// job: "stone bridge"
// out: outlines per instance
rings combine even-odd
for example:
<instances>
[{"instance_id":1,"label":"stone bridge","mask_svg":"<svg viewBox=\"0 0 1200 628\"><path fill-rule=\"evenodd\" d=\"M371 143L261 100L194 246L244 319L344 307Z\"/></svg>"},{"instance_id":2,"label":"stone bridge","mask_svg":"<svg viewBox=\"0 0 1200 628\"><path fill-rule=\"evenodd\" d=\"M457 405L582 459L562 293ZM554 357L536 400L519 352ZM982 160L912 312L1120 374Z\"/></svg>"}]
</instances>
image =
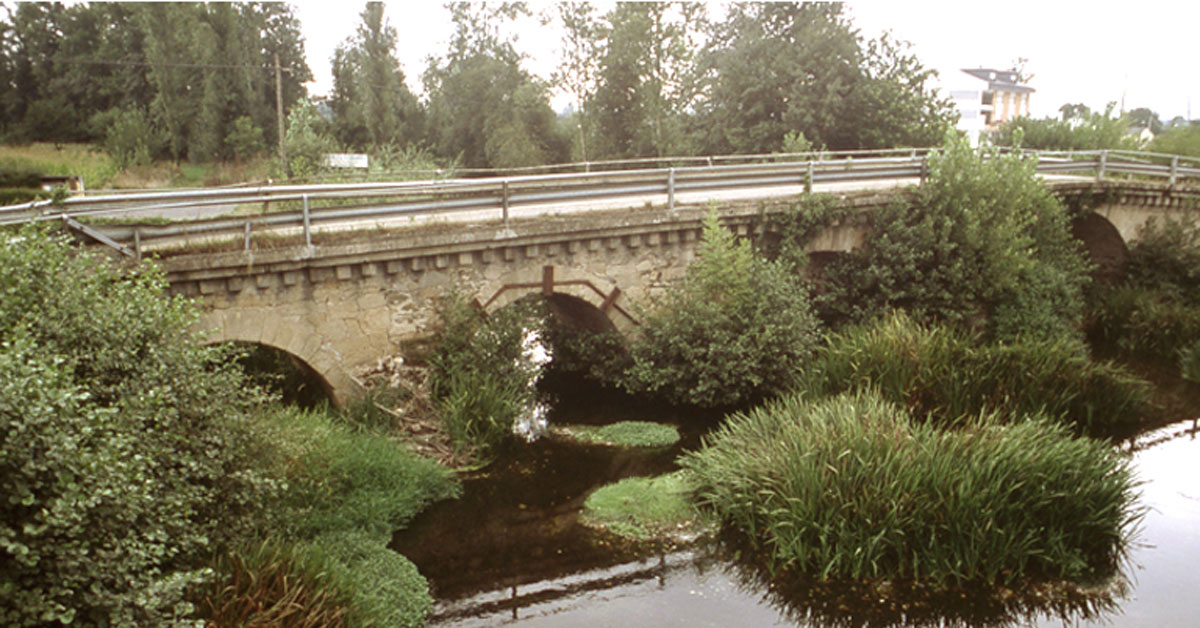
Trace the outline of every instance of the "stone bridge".
<instances>
[{"instance_id":1,"label":"stone bridge","mask_svg":"<svg viewBox=\"0 0 1200 628\"><path fill-rule=\"evenodd\" d=\"M405 344L428 336L435 326L437 301L454 288L474 298L490 312L532 292L547 297L556 313L588 326L610 325L625 333L637 326L634 303L643 302L684 272L694 255L707 206L679 206L674 209L644 208L551 215L509 224L435 224L390 230L370 230L325 234L315 247L298 246L223 253L178 253L163 260L172 292L197 298L203 312L197 326L208 333L206 341L258 343L286 351L321 375L334 402L343 403L361 389L353 373L385 356L403 353ZM1117 258L1150 216L1195 209L1200 190L1183 190L1155 184L1105 181L1051 183L1058 195L1091 209L1076 225L1076 233L1095 256ZM718 209L725 225L744 237L759 237L766 214L781 211L796 201L795 197L723 203ZM861 243L863 227L835 225L828 228L810 245L810 254L849 251ZM901 190L844 193L842 200L865 213L894 201Z\"/></svg>"}]
</instances>

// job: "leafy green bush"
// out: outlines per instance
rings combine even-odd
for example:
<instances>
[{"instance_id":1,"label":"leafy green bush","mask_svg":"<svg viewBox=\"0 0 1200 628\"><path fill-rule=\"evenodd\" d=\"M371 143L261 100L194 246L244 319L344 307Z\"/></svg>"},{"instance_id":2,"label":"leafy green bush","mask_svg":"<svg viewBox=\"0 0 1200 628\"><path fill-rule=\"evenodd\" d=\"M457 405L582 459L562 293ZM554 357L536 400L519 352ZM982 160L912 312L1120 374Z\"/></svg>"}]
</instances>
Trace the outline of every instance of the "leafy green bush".
<instances>
[{"instance_id":1,"label":"leafy green bush","mask_svg":"<svg viewBox=\"0 0 1200 628\"><path fill-rule=\"evenodd\" d=\"M6 160L0 163L0 188L33 189L40 189L42 173L40 170L12 160Z\"/></svg>"},{"instance_id":2,"label":"leafy green bush","mask_svg":"<svg viewBox=\"0 0 1200 628\"><path fill-rule=\"evenodd\" d=\"M997 146L1016 146L1038 150L1087 150L1116 149L1135 150L1139 148L1137 139L1128 134L1128 122L1125 118L1113 115L1113 106L1110 105L1105 112L1086 112L1079 116L1067 119L1018 117L1004 122L991 138Z\"/></svg>"},{"instance_id":3,"label":"leafy green bush","mask_svg":"<svg viewBox=\"0 0 1200 628\"><path fill-rule=\"evenodd\" d=\"M0 205L8 205L24 203L46 197L47 193L39 188L0 188Z\"/></svg>"},{"instance_id":4,"label":"leafy green bush","mask_svg":"<svg viewBox=\"0 0 1200 628\"><path fill-rule=\"evenodd\" d=\"M532 385L540 375L542 364L535 362L529 354L544 327L545 314L536 303L525 301L515 303L487 317L475 304L459 294L451 294L445 300L440 311L443 324L431 362L431 392L438 405L440 417L457 446L490 450L512 436L515 422L536 409L536 391Z\"/></svg>"},{"instance_id":5,"label":"leafy green bush","mask_svg":"<svg viewBox=\"0 0 1200 628\"><path fill-rule=\"evenodd\" d=\"M1176 217L1169 216L1153 217L1139 230L1137 237L1131 245L1126 266L1127 278L1126 283L1159 293L1161 297L1200 308L1200 220L1191 212Z\"/></svg>"},{"instance_id":6,"label":"leafy green bush","mask_svg":"<svg viewBox=\"0 0 1200 628\"><path fill-rule=\"evenodd\" d=\"M1148 289L1126 284L1109 287L1102 287L1092 291L1087 322L1088 335L1096 342L1108 347L1113 347L1130 354L1153 358L1165 362L1174 362L1180 349L1200 337L1200 306L1183 303L1172 296L1171 289Z\"/></svg>"},{"instance_id":7,"label":"leafy green bush","mask_svg":"<svg viewBox=\"0 0 1200 628\"><path fill-rule=\"evenodd\" d=\"M1138 517L1129 463L1100 441L1072 438L1062 427L1037 419L1002 426L986 415L960 430L944 431L928 423L913 421L905 410L868 390L816 401L795 395L734 416L707 439L704 449L686 455L680 464L691 474L696 497L763 554L772 573L788 570L823 578L906 579L939 584L1008 583L1023 579L1061 579L1085 581L1112 573L1117 567Z\"/></svg>"},{"instance_id":8,"label":"leafy green bush","mask_svg":"<svg viewBox=\"0 0 1200 628\"><path fill-rule=\"evenodd\" d=\"M1086 433L1102 434L1136 422L1149 400L1150 386L1117 365L1093 362L1080 342L1062 339L1026 340L1009 344L978 344L960 332L939 326L923 327L899 311L873 325L852 327L830 338L810 363L802 390L817 396L870 388L878 391L883 397L908 409L914 417L931 419L940 424L954 424L987 411L1014 417L1042 413Z\"/></svg>"},{"instance_id":9,"label":"leafy green bush","mask_svg":"<svg viewBox=\"0 0 1200 628\"><path fill-rule=\"evenodd\" d=\"M1184 126L1177 127L1155 136L1148 149L1154 152L1200 157L1200 124L1191 124Z\"/></svg>"},{"instance_id":10,"label":"leafy green bush","mask_svg":"<svg viewBox=\"0 0 1200 628\"><path fill-rule=\"evenodd\" d=\"M1200 383L1200 340L1184 348L1180 352L1181 376L1185 379L1193 382Z\"/></svg>"},{"instance_id":11,"label":"leafy green bush","mask_svg":"<svg viewBox=\"0 0 1200 628\"><path fill-rule=\"evenodd\" d=\"M261 518L261 505L274 486L256 469L262 440L247 415L259 398L220 348L200 346L189 329L197 314L184 298L166 299L163 274L148 263L121 270L96 254L71 249L66 240L30 227L0 236L0 398L0 524L0 625L42 626L59 622L95 625L185 625L191 608L182 595L185 587L202 579L208 553L240 538Z\"/></svg>"},{"instance_id":12,"label":"leafy green bush","mask_svg":"<svg viewBox=\"0 0 1200 628\"><path fill-rule=\"evenodd\" d=\"M1088 279L1088 263L1070 232L1067 211L1036 176L1035 161L987 148L972 150L963 138L948 134L945 148L929 158L929 178L916 192L910 206L898 204L874 214L863 247L826 267L826 304L835 323L866 321L900 307L922 322L943 322L1003 340L1024 336L1047 338L1077 335L1083 304L1082 290Z\"/></svg>"},{"instance_id":13,"label":"leafy green bush","mask_svg":"<svg viewBox=\"0 0 1200 628\"><path fill-rule=\"evenodd\" d=\"M781 265L760 258L747 240L739 240L721 224L715 212L706 217L697 258L689 266L685 276L652 304L653 309L644 315L640 334L631 347L633 362L622 385L632 391L658 394L672 402L719 408L749 403L780 393L794 382L796 374L815 346L817 321L809 304L806 287Z\"/></svg>"}]
</instances>

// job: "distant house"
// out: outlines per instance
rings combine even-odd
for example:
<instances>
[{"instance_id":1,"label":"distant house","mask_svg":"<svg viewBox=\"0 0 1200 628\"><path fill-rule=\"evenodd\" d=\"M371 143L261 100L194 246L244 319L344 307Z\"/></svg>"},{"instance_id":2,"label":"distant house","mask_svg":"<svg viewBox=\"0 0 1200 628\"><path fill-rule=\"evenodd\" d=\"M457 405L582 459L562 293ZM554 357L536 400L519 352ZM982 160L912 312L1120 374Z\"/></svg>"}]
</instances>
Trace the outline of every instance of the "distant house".
<instances>
[{"instance_id":1,"label":"distant house","mask_svg":"<svg viewBox=\"0 0 1200 628\"><path fill-rule=\"evenodd\" d=\"M950 86L949 94L960 114L959 129L965 131L974 145L982 133L994 130L1002 123L1019 116L1028 116L1030 109L1030 94L1036 91L1030 86L1019 84L1016 71L979 68L961 70L967 76L961 76Z\"/></svg>"},{"instance_id":2,"label":"distant house","mask_svg":"<svg viewBox=\"0 0 1200 628\"><path fill-rule=\"evenodd\" d=\"M1139 146L1147 146L1155 137L1155 135L1149 127L1137 125L1133 125L1128 128L1127 135L1134 138L1137 142Z\"/></svg>"}]
</instances>

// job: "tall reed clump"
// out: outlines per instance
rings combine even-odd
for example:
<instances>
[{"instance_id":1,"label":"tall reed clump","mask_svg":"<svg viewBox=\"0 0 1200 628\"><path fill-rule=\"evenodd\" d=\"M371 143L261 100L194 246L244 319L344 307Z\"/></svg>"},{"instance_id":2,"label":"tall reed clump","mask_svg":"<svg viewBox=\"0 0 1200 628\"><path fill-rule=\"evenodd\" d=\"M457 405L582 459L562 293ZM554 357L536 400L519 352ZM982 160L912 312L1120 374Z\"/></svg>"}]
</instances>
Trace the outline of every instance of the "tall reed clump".
<instances>
[{"instance_id":1,"label":"tall reed clump","mask_svg":"<svg viewBox=\"0 0 1200 628\"><path fill-rule=\"evenodd\" d=\"M770 572L792 571L822 578L874 578L907 579L944 585L968 583L1010 583L1027 578L1085 582L1108 575L1117 567L1141 513L1134 507L1134 484L1128 462L1098 441L1072 438L1065 428L1039 418L1003 426L992 415L983 415L954 431L911 419L909 413L870 390L814 401L795 394L747 412L735 414L696 451L685 456L680 464L691 474L697 500L764 554Z\"/></svg>"},{"instance_id":2,"label":"tall reed clump","mask_svg":"<svg viewBox=\"0 0 1200 628\"><path fill-rule=\"evenodd\" d=\"M1024 339L1007 344L978 344L962 333L944 327L920 325L900 311L871 325L851 327L830 338L811 363L801 389L820 396L869 387L875 388L887 399L910 409L915 416L948 425L981 412L1003 412L1009 416L1042 413L1086 433L1105 434L1118 427L1135 424L1149 400L1150 385L1113 363L1092 361L1079 343L1068 339Z\"/></svg>"},{"instance_id":3,"label":"tall reed clump","mask_svg":"<svg viewBox=\"0 0 1200 628\"><path fill-rule=\"evenodd\" d=\"M461 448L493 449L512 436L517 422L533 412L537 406L537 393L532 384L538 379L543 363L531 356L531 334L535 341L544 325L545 315L534 302L520 301L487 316L473 303L460 294L450 294L440 308L443 325L431 360L431 391L443 423L455 444Z\"/></svg>"},{"instance_id":4,"label":"tall reed clump","mask_svg":"<svg viewBox=\"0 0 1200 628\"><path fill-rule=\"evenodd\" d=\"M347 626L347 603L322 564L292 546L264 540L258 544L231 551L215 560L214 569L222 577L209 581L197 594L199 611L208 628L269 628L285 626L292 628L342 628Z\"/></svg>"}]
</instances>

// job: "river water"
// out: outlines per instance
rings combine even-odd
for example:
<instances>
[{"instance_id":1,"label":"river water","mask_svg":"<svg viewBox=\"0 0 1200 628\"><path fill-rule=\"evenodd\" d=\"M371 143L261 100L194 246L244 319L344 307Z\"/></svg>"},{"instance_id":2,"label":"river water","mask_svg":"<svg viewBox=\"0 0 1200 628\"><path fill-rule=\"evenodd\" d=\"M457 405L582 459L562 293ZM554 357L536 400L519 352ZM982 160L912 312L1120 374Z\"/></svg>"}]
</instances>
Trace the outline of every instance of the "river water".
<instances>
[{"instance_id":1,"label":"river water","mask_svg":"<svg viewBox=\"0 0 1200 628\"><path fill-rule=\"evenodd\" d=\"M1200 466L1200 441L1195 420L1188 420L1148 433L1119 446L1131 456L1141 487L1141 504L1149 509L1121 577L1126 585L1109 603L1072 605L1056 611L1020 604L996 609L995 604L976 604L969 593L878 612L887 605L815 586L800 593L774 591L709 545L641 552L578 524L577 513L591 490L624 477L657 474L670 470L681 448L696 448L700 432L692 428L678 446L667 451L631 452L549 438L507 452L494 464L464 482L464 498L433 507L393 540L392 548L410 557L431 582L436 600L430 626L486 626L557 627L580 626L825 626L938 625L1179 627L1200 625ZM602 422L645 417L646 408L621 405L567 409L573 422ZM685 423L663 413L659 419L682 427Z\"/></svg>"}]
</instances>

